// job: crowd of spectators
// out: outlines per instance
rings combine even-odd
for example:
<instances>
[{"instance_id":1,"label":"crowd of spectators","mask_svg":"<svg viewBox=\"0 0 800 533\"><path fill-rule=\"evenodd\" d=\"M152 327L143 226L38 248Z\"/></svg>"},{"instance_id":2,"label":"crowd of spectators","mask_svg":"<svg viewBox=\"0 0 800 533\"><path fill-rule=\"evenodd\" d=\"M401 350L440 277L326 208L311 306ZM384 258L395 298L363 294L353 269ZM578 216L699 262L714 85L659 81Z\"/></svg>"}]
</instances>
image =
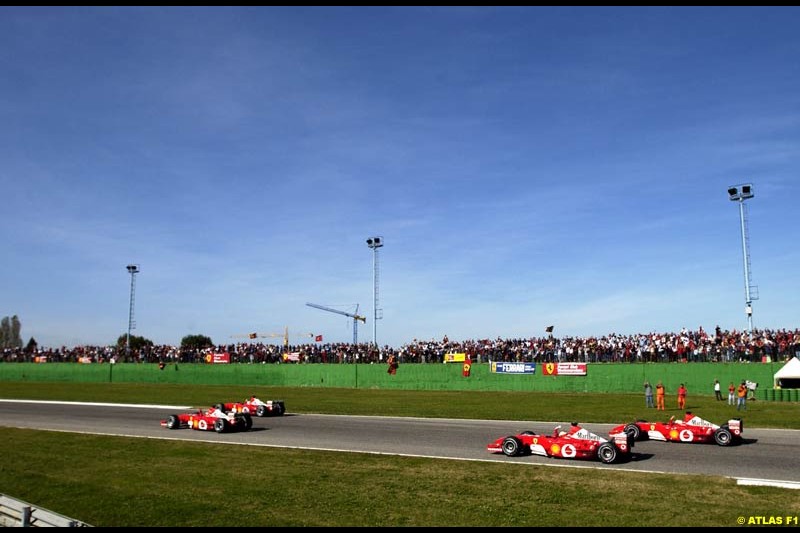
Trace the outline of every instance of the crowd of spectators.
<instances>
[{"instance_id":1,"label":"crowd of spectators","mask_svg":"<svg viewBox=\"0 0 800 533\"><path fill-rule=\"evenodd\" d=\"M718 326L712 334L700 328L693 331L683 328L680 332L625 334L612 333L599 337L556 337L552 336L511 339L478 339L451 341L446 336L440 340L415 340L398 348L387 346L379 348L367 343L315 343L287 346L257 342L243 342L200 349L190 349L166 345L154 345L127 352L124 346L84 346L52 348L38 348L32 352L21 349L3 349L0 360L6 362L30 362L44 360L51 362L128 362L193 363L207 362L209 354L228 353L232 363L295 363L286 358L287 353L296 354L299 363L379 363L394 355L399 363L442 363L447 353L465 353L473 362L486 363L490 361L547 362L742 362L782 361L800 353L800 330L753 330L752 335L742 331L723 331Z\"/></svg>"}]
</instances>

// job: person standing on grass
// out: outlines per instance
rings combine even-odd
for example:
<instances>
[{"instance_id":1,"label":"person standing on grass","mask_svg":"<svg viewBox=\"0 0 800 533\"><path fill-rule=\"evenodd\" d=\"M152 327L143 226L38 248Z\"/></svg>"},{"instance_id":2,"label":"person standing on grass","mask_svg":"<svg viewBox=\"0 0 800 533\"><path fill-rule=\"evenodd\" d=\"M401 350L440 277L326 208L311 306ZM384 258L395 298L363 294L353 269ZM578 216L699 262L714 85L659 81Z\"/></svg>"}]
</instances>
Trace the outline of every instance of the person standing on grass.
<instances>
[{"instance_id":1,"label":"person standing on grass","mask_svg":"<svg viewBox=\"0 0 800 533\"><path fill-rule=\"evenodd\" d=\"M657 410L665 410L665 389L660 380L656 386L656 404Z\"/></svg>"},{"instance_id":2,"label":"person standing on grass","mask_svg":"<svg viewBox=\"0 0 800 533\"><path fill-rule=\"evenodd\" d=\"M747 389L745 381L742 381L741 385L738 387L737 391L738 401L737 406L737 410L746 410Z\"/></svg>"},{"instance_id":3,"label":"person standing on grass","mask_svg":"<svg viewBox=\"0 0 800 533\"><path fill-rule=\"evenodd\" d=\"M714 389L716 400L721 401L723 400L721 393L721 386L718 379L715 379L714 385Z\"/></svg>"},{"instance_id":4,"label":"person standing on grass","mask_svg":"<svg viewBox=\"0 0 800 533\"><path fill-rule=\"evenodd\" d=\"M728 389L728 405L735 405L736 403L736 387L735 387L733 382L730 382Z\"/></svg>"},{"instance_id":5,"label":"person standing on grass","mask_svg":"<svg viewBox=\"0 0 800 533\"><path fill-rule=\"evenodd\" d=\"M678 390L678 408L682 410L685 408L685 403L687 390L682 382Z\"/></svg>"},{"instance_id":6,"label":"person standing on grass","mask_svg":"<svg viewBox=\"0 0 800 533\"><path fill-rule=\"evenodd\" d=\"M392 353L387 360L388 366L387 372L391 375L396 375L397 369L399 365L398 364L396 356Z\"/></svg>"},{"instance_id":7,"label":"person standing on grass","mask_svg":"<svg viewBox=\"0 0 800 533\"><path fill-rule=\"evenodd\" d=\"M651 385L650 385L649 381L644 381L644 390L646 402L646 408L654 408L653 395L653 390Z\"/></svg>"}]
</instances>

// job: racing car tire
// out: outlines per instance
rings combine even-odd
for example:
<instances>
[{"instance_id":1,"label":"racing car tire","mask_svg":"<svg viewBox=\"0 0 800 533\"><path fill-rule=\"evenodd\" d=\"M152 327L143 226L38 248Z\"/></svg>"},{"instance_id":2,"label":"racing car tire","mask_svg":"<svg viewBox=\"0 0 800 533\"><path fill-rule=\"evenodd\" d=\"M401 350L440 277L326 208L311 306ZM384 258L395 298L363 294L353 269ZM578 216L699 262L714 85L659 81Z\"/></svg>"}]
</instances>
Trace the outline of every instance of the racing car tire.
<instances>
[{"instance_id":1,"label":"racing car tire","mask_svg":"<svg viewBox=\"0 0 800 533\"><path fill-rule=\"evenodd\" d=\"M285 406L281 403L275 403L274 401L273 406L273 411L276 417L277 416L283 416L283 415L285 411Z\"/></svg>"},{"instance_id":2,"label":"racing car tire","mask_svg":"<svg viewBox=\"0 0 800 533\"><path fill-rule=\"evenodd\" d=\"M714 439L717 444L721 446L727 446L731 444L732 440L732 435L730 431L724 427L720 427L714 434Z\"/></svg>"},{"instance_id":3,"label":"racing car tire","mask_svg":"<svg viewBox=\"0 0 800 533\"><path fill-rule=\"evenodd\" d=\"M243 413L239 418L242 429L242 431L249 431L252 427L253 423L252 418L248 413Z\"/></svg>"},{"instance_id":4,"label":"racing car tire","mask_svg":"<svg viewBox=\"0 0 800 533\"><path fill-rule=\"evenodd\" d=\"M617 450L615 446L609 442L605 442L598 447L598 459L605 464L610 464L616 461L617 457Z\"/></svg>"},{"instance_id":5,"label":"racing car tire","mask_svg":"<svg viewBox=\"0 0 800 533\"><path fill-rule=\"evenodd\" d=\"M167 420L167 425L165 426L169 429L179 429L180 425L180 420L178 416L176 415L170 415Z\"/></svg>"},{"instance_id":6,"label":"racing car tire","mask_svg":"<svg viewBox=\"0 0 800 533\"><path fill-rule=\"evenodd\" d=\"M228 422L226 419L221 418L217 418L214 422L214 430L218 433L222 433L226 431L227 430Z\"/></svg>"},{"instance_id":7,"label":"racing car tire","mask_svg":"<svg viewBox=\"0 0 800 533\"><path fill-rule=\"evenodd\" d=\"M502 450L505 455L510 457L520 455L522 451L522 442L515 436L507 436L503 441L501 446Z\"/></svg>"},{"instance_id":8,"label":"racing car tire","mask_svg":"<svg viewBox=\"0 0 800 533\"><path fill-rule=\"evenodd\" d=\"M256 415L259 417L263 417L267 414L267 410L266 406L262 405L259 405L256 410Z\"/></svg>"},{"instance_id":9,"label":"racing car tire","mask_svg":"<svg viewBox=\"0 0 800 533\"><path fill-rule=\"evenodd\" d=\"M639 440L641 437L641 431L637 424L633 423L625 426L624 432L635 441Z\"/></svg>"}]
</instances>

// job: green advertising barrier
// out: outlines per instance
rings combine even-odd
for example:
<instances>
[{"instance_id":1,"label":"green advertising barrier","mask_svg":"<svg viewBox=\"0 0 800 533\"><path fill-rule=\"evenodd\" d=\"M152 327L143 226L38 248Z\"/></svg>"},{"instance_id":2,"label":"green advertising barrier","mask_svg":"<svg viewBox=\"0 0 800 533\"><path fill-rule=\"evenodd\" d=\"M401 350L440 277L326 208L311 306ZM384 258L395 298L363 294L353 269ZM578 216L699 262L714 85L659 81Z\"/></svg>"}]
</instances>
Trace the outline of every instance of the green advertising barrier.
<instances>
[{"instance_id":1,"label":"green advertising barrier","mask_svg":"<svg viewBox=\"0 0 800 533\"><path fill-rule=\"evenodd\" d=\"M712 396L714 380L719 379L724 396L731 381L737 387L744 379L759 383L758 398L773 399L765 385L772 383L774 374L784 363L773 363L636 363L588 363L586 376L543 375L542 365L537 364L535 374L492 374L490 364L472 364L469 377L463 377L461 363L439 364L400 364L396 375L389 375L386 364L168 364L161 370L157 364L0 363L0 381L92 382L282 386L289 387L326 387L372 389L581 392L642 392L645 379L654 387L660 380L665 387L668 403L677 399L677 389L682 382L690 395ZM786 400L797 401L797 393L786 389Z\"/></svg>"}]
</instances>

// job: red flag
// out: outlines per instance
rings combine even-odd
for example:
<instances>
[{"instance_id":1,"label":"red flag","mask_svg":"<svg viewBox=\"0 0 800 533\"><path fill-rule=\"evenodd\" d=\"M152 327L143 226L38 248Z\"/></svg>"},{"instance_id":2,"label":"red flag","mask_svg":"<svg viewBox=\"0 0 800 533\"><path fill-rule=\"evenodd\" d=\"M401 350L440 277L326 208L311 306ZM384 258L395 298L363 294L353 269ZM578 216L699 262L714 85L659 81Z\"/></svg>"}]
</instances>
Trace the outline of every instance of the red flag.
<instances>
[{"instance_id":1,"label":"red flag","mask_svg":"<svg viewBox=\"0 0 800 533\"><path fill-rule=\"evenodd\" d=\"M323 338L323 336L321 335L317 335L315 338L315 342L322 342Z\"/></svg>"}]
</instances>

